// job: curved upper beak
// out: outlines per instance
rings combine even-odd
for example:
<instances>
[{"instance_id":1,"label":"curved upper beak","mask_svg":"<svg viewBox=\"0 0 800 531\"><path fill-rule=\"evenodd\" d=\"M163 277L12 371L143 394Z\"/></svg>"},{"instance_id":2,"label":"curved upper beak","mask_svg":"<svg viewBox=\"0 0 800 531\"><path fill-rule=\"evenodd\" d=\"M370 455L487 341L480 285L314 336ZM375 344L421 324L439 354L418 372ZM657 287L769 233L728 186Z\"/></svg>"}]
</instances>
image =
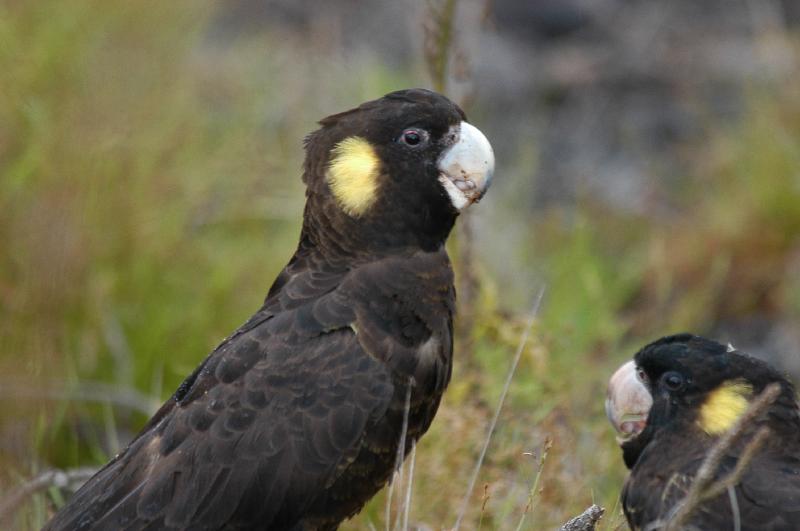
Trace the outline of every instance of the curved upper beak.
<instances>
[{"instance_id":1,"label":"curved upper beak","mask_svg":"<svg viewBox=\"0 0 800 531\"><path fill-rule=\"evenodd\" d=\"M460 210L478 201L482 198L489 186L493 176L495 163L493 150L488 140L480 130L466 122L461 122L458 126L454 126L457 141L445 151L438 164L440 175L439 180L447 192L454 207Z\"/></svg>"},{"instance_id":2,"label":"curved upper beak","mask_svg":"<svg viewBox=\"0 0 800 531\"><path fill-rule=\"evenodd\" d=\"M628 361L617 370L609 381L605 405L607 417L618 434L617 441L622 443L639 435L646 425L647 417L653 401L649 389L638 379L636 366L633 361Z\"/></svg>"}]
</instances>

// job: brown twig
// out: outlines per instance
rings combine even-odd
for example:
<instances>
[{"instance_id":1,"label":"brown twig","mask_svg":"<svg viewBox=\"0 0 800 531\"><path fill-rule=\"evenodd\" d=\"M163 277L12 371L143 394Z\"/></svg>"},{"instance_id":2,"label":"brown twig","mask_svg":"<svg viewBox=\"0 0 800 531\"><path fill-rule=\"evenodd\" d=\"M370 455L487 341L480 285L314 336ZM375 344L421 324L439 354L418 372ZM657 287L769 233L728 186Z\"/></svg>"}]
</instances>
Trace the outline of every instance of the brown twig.
<instances>
[{"instance_id":1,"label":"brown twig","mask_svg":"<svg viewBox=\"0 0 800 531\"><path fill-rule=\"evenodd\" d=\"M677 505L673 515L666 521L665 531L677 531L683 529L692 513L704 502L721 494L738 483L756 451L760 448L769 432L767 427L760 428L744 448L733 471L721 479L714 481L722 459L741 438L746 430L774 401L780 393L780 384L774 383L768 386L753 402L747 410L737 421L735 425L718 440L705 457L684 500Z\"/></svg>"},{"instance_id":2,"label":"brown twig","mask_svg":"<svg viewBox=\"0 0 800 531\"><path fill-rule=\"evenodd\" d=\"M90 467L67 470L50 470L42 473L18 487L0 501L0 523L5 529L10 523L12 518L23 504L32 496L51 487L65 488L77 484L81 484L94 475L98 469Z\"/></svg>"},{"instance_id":3,"label":"brown twig","mask_svg":"<svg viewBox=\"0 0 800 531\"><path fill-rule=\"evenodd\" d=\"M451 80L464 80L469 78L470 70L465 51L458 46L456 36L457 0L429 0L423 26L424 38L424 57L433 88L440 93L447 94ZM456 228L454 253L456 258L458 305L459 318L456 327L460 357L469 365L474 361L472 336L475 320L474 308L479 288L479 281L474 264L474 225L471 210L462 213ZM463 107L466 101L457 101Z\"/></svg>"},{"instance_id":4,"label":"brown twig","mask_svg":"<svg viewBox=\"0 0 800 531\"><path fill-rule=\"evenodd\" d=\"M443 0L439 2L430 1L428 10L426 14L426 22L423 26L424 34L424 52L425 60L434 89L442 94L446 91L449 72L449 65L455 37L454 31L457 0Z\"/></svg>"},{"instance_id":5,"label":"brown twig","mask_svg":"<svg viewBox=\"0 0 800 531\"><path fill-rule=\"evenodd\" d=\"M603 516L605 509L597 505L594 504L589 507L580 515L570 520L557 529L559 531L594 531L597 524Z\"/></svg>"}]
</instances>

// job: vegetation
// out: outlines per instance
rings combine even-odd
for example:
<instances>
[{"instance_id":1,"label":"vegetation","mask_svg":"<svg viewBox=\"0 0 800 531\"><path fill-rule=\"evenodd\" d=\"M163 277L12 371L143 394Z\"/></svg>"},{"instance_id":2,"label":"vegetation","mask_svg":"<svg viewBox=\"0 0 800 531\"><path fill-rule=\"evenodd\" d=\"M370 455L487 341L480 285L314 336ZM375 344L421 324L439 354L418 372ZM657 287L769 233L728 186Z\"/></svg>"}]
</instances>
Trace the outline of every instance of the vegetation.
<instances>
[{"instance_id":1,"label":"vegetation","mask_svg":"<svg viewBox=\"0 0 800 531\"><path fill-rule=\"evenodd\" d=\"M5 492L43 470L102 464L136 432L157 403L167 398L211 348L257 309L270 283L295 248L302 209L301 140L320 117L397 88L428 84L422 64L397 73L366 57L331 59L325 42L278 30L223 40L206 31L215 13L212 2L86 2L7 1L0 4L0 407L0 491ZM585 196L577 208L554 205L540 211L514 210L514 218L531 233L513 259L515 267L539 271L547 290L469 502L465 529L551 529L595 502L607 508L603 529L624 528L615 505L625 471L603 412L605 382L615 367L647 341L661 334L686 329L705 334L724 323L754 314L796 322L800 315L800 101L796 93L798 78L780 87L754 87L739 125L718 127L690 162L692 173L669 193L670 212L621 212ZM479 240L473 251L478 285L471 328L458 339L472 344L471 360L459 358L448 394L433 426L417 450L409 521L437 528L452 527L528 316L509 305L515 286L499 285L482 265ZM39 528L64 493L53 488L33 498L16 517L14 528ZM382 494L348 525L348 529L384 528L386 500ZM504 198L490 194L480 209ZM525 153L516 164L527 164L535 155Z\"/></svg>"}]
</instances>

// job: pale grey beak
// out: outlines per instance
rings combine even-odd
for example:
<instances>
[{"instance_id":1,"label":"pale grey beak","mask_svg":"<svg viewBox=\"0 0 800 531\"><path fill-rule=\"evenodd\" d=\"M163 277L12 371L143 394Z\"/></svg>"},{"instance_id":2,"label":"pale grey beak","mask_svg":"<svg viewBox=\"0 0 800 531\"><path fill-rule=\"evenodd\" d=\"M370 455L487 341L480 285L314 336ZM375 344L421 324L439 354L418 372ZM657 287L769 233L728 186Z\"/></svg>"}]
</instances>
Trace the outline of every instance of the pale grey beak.
<instances>
[{"instance_id":1,"label":"pale grey beak","mask_svg":"<svg viewBox=\"0 0 800 531\"><path fill-rule=\"evenodd\" d=\"M461 122L456 128L457 142L446 151L440 160L438 166L440 173L439 180L447 193L454 207L460 210L480 200L488 188L493 176L495 163L493 150L488 140L480 130L466 122Z\"/></svg>"},{"instance_id":2,"label":"pale grey beak","mask_svg":"<svg viewBox=\"0 0 800 531\"><path fill-rule=\"evenodd\" d=\"M645 427L648 414L652 404L652 397L647 387L639 379L634 361L628 361L617 370L609 381L605 405L607 417L618 434L617 441L621 443L636 437Z\"/></svg>"}]
</instances>

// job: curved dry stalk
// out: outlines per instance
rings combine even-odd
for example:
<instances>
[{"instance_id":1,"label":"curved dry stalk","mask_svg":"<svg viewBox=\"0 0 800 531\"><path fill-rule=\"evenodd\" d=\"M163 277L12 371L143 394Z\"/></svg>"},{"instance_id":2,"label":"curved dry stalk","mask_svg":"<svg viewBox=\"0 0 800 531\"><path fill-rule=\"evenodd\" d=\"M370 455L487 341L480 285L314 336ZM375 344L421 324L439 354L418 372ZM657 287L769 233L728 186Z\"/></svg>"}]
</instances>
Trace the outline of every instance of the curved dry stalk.
<instances>
[{"instance_id":1,"label":"curved dry stalk","mask_svg":"<svg viewBox=\"0 0 800 531\"><path fill-rule=\"evenodd\" d=\"M762 427L757 432L744 449L733 470L730 474L709 486L707 490L701 496L701 501L705 501L716 497L737 484L740 480L742 475L746 469L755 453L763 444L771 431L766 427Z\"/></svg>"},{"instance_id":2,"label":"curved dry stalk","mask_svg":"<svg viewBox=\"0 0 800 531\"><path fill-rule=\"evenodd\" d=\"M64 488L76 484L81 484L94 475L98 469L93 467L86 467L67 470L49 470L24 483L15 489L0 501L0 524L9 524L12 518L23 504L32 496L51 487Z\"/></svg>"},{"instance_id":3,"label":"curved dry stalk","mask_svg":"<svg viewBox=\"0 0 800 531\"><path fill-rule=\"evenodd\" d=\"M674 514L667 520L664 531L678 531L684 528L691 514L704 502L721 494L738 483L755 453L762 445L769 433L769 429L765 427L760 428L745 447L733 471L716 482L714 478L725 455L742 436L746 428L752 424L774 401L780 393L780 384L774 383L768 386L753 402L732 428L721 437L710 450L700 467L684 500L677 505Z\"/></svg>"}]
</instances>

